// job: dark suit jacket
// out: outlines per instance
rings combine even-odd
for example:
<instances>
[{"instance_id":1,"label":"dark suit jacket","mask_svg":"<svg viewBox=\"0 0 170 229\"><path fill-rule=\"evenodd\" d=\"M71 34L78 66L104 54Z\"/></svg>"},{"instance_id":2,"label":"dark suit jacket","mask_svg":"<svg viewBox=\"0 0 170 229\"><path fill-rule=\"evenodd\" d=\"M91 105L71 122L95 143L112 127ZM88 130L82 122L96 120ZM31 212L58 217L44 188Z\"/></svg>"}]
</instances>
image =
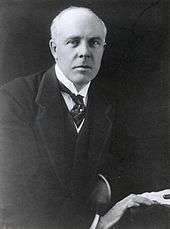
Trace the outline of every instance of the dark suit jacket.
<instances>
[{"instance_id":1,"label":"dark suit jacket","mask_svg":"<svg viewBox=\"0 0 170 229\"><path fill-rule=\"evenodd\" d=\"M141 193L145 191L153 191L159 183L159 176L154 179L150 179L153 175L148 173L148 168L143 162L143 157L138 147L139 139L136 140L134 136L128 136L126 122L124 118L127 114L123 112L124 104L115 96L108 96L108 94L92 83L89 90L88 111L88 115L78 137L76 137L76 132L67 117L67 110L64 106L64 101L58 89L58 82L55 75L54 66L46 72L41 73L24 78L20 78L10 82L1 88L0 93L0 214L1 226L5 225L14 228L46 229L89 228L93 218L95 209L90 197L96 183L96 178L98 173L103 174L107 179L111 185L112 191L112 205L131 193ZM153 214L152 209L148 209L143 215L135 213L131 211L127 213L118 226L118 228L133 228L138 229L137 223L135 223L133 215L137 218L139 228L152 228L150 224L153 215L153 222L162 217L157 217L163 210L157 211ZM80 154L85 151L88 156L88 161L85 170L81 171L81 167L74 168L75 156ZM163 215L163 221L158 222L158 228L167 228L167 216ZM151 158L152 165L154 163L153 156ZM77 139L77 144L75 148L75 139ZM157 171L158 176L162 171ZM143 227L140 225L144 223Z\"/></svg>"},{"instance_id":2,"label":"dark suit jacket","mask_svg":"<svg viewBox=\"0 0 170 229\"><path fill-rule=\"evenodd\" d=\"M88 113L88 144L78 138L79 143L75 153L80 153L85 147L89 156L88 165L86 169L86 175L82 183L82 177L74 179L77 183L72 183L72 178L74 152L73 148L76 132L72 126L67 126L68 120L65 118L64 111L63 99L58 89L58 82L55 75L54 66L46 72L24 78L17 79L9 83L2 88L0 93L0 123L1 127L0 140L0 180L1 218L2 222L14 227L37 228L78 228L88 228L94 213L89 202L89 197L95 183L96 174L100 172L100 168L104 168L103 154L107 154L110 144L112 128L113 110L108 98L99 91L95 90L93 83L89 90ZM87 137L86 130L82 129L79 136ZM78 182L76 179L80 179L81 185L75 188Z\"/></svg>"}]
</instances>

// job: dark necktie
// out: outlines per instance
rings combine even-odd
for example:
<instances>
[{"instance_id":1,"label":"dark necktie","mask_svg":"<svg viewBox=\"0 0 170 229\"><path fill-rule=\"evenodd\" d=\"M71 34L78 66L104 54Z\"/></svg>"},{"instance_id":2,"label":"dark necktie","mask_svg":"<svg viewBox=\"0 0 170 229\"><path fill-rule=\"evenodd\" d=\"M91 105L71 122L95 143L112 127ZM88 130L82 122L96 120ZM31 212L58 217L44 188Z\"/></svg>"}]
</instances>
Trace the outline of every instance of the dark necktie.
<instances>
[{"instance_id":1,"label":"dark necktie","mask_svg":"<svg viewBox=\"0 0 170 229\"><path fill-rule=\"evenodd\" d=\"M83 96L79 95L77 95L77 96L73 93L64 85L60 82L59 81L59 86L61 91L66 93L70 95L70 96L74 102L75 104L71 110L70 113L77 127L79 127L85 117L86 113L86 108L83 101Z\"/></svg>"}]
</instances>

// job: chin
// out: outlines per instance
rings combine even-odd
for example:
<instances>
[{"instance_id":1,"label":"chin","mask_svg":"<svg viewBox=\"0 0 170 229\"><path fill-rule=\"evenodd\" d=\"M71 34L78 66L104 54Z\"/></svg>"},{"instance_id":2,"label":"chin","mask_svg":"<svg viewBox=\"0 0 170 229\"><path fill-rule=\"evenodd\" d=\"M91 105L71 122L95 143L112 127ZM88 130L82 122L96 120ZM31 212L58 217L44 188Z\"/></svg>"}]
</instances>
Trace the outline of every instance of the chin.
<instances>
[{"instance_id":1,"label":"chin","mask_svg":"<svg viewBox=\"0 0 170 229\"><path fill-rule=\"evenodd\" d=\"M87 84L88 82L92 80L91 77L90 77L87 75L77 75L74 81L73 82L74 84L81 85Z\"/></svg>"}]
</instances>

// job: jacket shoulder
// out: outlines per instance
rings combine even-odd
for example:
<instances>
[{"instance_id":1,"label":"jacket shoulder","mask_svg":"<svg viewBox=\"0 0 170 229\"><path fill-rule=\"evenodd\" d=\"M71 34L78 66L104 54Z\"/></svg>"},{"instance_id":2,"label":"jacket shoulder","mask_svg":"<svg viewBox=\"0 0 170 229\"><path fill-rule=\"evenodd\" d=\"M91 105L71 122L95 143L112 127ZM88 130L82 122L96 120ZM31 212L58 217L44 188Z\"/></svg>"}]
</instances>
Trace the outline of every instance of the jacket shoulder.
<instances>
[{"instance_id":1,"label":"jacket shoulder","mask_svg":"<svg viewBox=\"0 0 170 229\"><path fill-rule=\"evenodd\" d=\"M24 77L20 77L8 82L0 88L0 93L5 93L9 95L10 97L10 95L15 97L18 98L20 97L23 98L27 95L34 97L34 94L35 96L38 89L40 83L44 73L44 71L43 71L41 72L40 72L30 75Z\"/></svg>"},{"instance_id":2,"label":"jacket shoulder","mask_svg":"<svg viewBox=\"0 0 170 229\"><path fill-rule=\"evenodd\" d=\"M15 120L15 118L18 120L23 120L24 122L28 122L34 115L36 108L35 100L39 86L40 83L44 72L40 72L42 73L37 73L29 76L17 78L7 83L0 88L0 119L3 120Z\"/></svg>"}]
</instances>

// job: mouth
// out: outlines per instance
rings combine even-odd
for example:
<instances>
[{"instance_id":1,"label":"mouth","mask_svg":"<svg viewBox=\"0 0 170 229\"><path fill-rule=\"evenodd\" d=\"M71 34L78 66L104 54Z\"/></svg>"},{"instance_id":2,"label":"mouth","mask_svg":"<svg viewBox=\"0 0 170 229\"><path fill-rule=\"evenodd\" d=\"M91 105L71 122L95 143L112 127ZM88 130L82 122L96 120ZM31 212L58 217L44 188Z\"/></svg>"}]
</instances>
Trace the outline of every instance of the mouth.
<instances>
[{"instance_id":1,"label":"mouth","mask_svg":"<svg viewBox=\"0 0 170 229\"><path fill-rule=\"evenodd\" d=\"M79 66L74 66L73 69L85 70L92 69L90 66L86 65L77 65Z\"/></svg>"}]
</instances>

